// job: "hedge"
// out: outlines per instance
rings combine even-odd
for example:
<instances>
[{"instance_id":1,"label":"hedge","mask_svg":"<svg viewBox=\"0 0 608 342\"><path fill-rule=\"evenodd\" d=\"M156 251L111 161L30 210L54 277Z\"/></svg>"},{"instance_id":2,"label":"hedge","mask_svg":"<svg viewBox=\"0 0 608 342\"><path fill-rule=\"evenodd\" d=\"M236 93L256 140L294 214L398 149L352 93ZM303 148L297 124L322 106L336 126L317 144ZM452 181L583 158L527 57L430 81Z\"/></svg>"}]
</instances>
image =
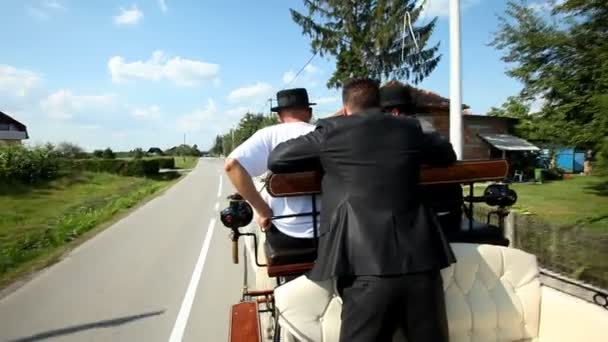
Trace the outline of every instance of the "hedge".
<instances>
[{"instance_id":1,"label":"hedge","mask_svg":"<svg viewBox=\"0 0 608 342\"><path fill-rule=\"evenodd\" d=\"M64 167L79 171L104 172L116 174L124 176L149 176L158 174L162 162L164 166L171 163L166 161L166 158L153 158L149 159L90 159L68 160L64 160Z\"/></svg>"},{"instance_id":2,"label":"hedge","mask_svg":"<svg viewBox=\"0 0 608 342\"><path fill-rule=\"evenodd\" d=\"M159 160L159 167L162 169L175 169L175 159L173 158L150 158Z\"/></svg>"},{"instance_id":3,"label":"hedge","mask_svg":"<svg viewBox=\"0 0 608 342\"><path fill-rule=\"evenodd\" d=\"M49 148L40 147L29 149L22 146L2 146L0 149L0 182L9 182L36 183L53 179L58 176L59 166L59 162L55 154Z\"/></svg>"}]
</instances>

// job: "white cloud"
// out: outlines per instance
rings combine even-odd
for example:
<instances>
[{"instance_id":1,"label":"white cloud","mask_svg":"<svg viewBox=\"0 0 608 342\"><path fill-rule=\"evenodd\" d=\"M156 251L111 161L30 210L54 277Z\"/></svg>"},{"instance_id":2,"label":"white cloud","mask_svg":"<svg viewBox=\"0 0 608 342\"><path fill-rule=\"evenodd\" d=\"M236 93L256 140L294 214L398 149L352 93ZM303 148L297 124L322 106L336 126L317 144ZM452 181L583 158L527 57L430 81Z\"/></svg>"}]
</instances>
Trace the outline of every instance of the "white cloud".
<instances>
[{"instance_id":1,"label":"white cloud","mask_svg":"<svg viewBox=\"0 0 608 342\"><path fill-rule=\"evenodd\" d=\"M320 73L321 69L317 67L312 64L308 64L304 69L305 72L309 74L313 74Z\"/></svg>"},{"instance_id":2,"label":"white cloud","mask_svg":"<svg viewBox=\"0 0 608 342\"><path fill-rule=\"evenodd\" d=\"M423 10L420 16L421 20L422 19L438 16L436 17L449 17L450 7L449 0L427 0ZM460 6L461 12L473 6L478 4L481 0L460 0ZM421 0L418 5L423 1Z\"/></svg>"},{"instance_id":3,"label":"white cloud","mask_svg":"<svg viewBox=\"0 0 608 342\"><path fill-rule=\"evenodd\" d=\"M135 4L130 9L120 8L120 14L115 16L114 17L114 23L118 25L135 25L139 23L143 18L143 12L141 12Z\"/></svg>"},{"instance_id":4,"label":"white cloud","mask_svg":"<svg viewBox=\"0 0 608 342\"><path fill-rule=\"evenodd\" d=\"M11 93L19 97L25 97L35 88L40 84L42 79L40 75L34 72L24 69L20 69L7 65L0 65L0 93Z\"/></svg>"},{"instance_id":5,"label":"white cloud","mask_svg":"<svg viewBox=\"0 0 608 342\"><path fill-rule=\"evenodd\" d=\"M111 94L97 95L77 95L68 90L62 89L50 95L41 101L41 109L46 112L47 116L53 119L65 120L71 118L77 113L84 111L106 109L115 103L115 95Z\"/></svg>"},{"instance_id":6,"label":"white cloud","mask_svg":"<svg viewBox=\"0 0 608 342\"><path fill-rule=\"evenodd\" d=\"M56 0L45 0L47 1L43 1L41 5L42 7L47 8L51 10L66 10L66 7L60 2Z\"/></svg>"},{"instance_id":7,"label":"white cloud","mask_svg":"<svg viewBox=\"0 0 608 342\"><path fill-rule=\"evenodd\" d=\"M272 94L273 88L270 84L262 82L258 82L258 83L251 85L235 89L228 95L228 99L233 102L241 102L247 100L249 100L266 97Z\"/></svg>"},{"instance_id":8,"label":"white cloud","mask_svg":"<svg viewBox=\"0 0 608 342\"><path fill-rule=\"evenodd\" d=\"M550 14L550 13L553 9L554 8L563 4L566 0L539 0L534 2L530 2L527 6L529 8L533 10L539 14Z\"/></svg>"},{"instance_id":9,"label":"white cloud","mask_svg":"<svg viewBox=\"0 0 608 342\"><path fill-rule=\"evenodd\" d=\"M46 1L41 1L36 5L29 5L25 7L29 15L37 19L44 20L49 19L53 14L64 11L68 8L59 1L55 0L44 0Z\"/></svg>"},{"instance_id":10,"label":"white cloud","mask_svg":"<svg viewBox=\"0 0 608 342\"><path fill-rule=\"evenodd\" d=\"M320 105L323 104L331 104L336 103L338 102L338 98L334 96L329 96L327 97L322 97L315 100L311 101Z\"/></svg>"},{"instance_id":11,"label":"white cloud","mask_svg":"<svg viewBox=\"0 0 608 342\"><path fill-rule=\"evenodd\" d=\"M111 57L108 63L108 67L113 81L118 83L119 82L130 80L141 80L158 81L166 79L180 86L193 86L198 85L203 81L208 81L219 82L218 76L219 72L219 65L178 57L168 58L163 51L155 51L150 60L144 61L126 62L124 58L119 56Z\"/></svg>"},{"instance_id":12,"label":"white cloud","mask_svg":"<svg viewBox=\"0 0 608 342\"><path fill-rule=\"evenodd\" d=\"M295 76L295 71L294 73L291 69L283 74L283 82L286 84L290 83L294 80Z\"/></svg>"},{"instance_id":13,"label":"white cloud","mask_svg":"<svg viewBox=\"0 0 608 342\"><path fill-rule=\"evenodd\" d=\"M204 122L210 119L217 113L217 109L215 103L213 99L209 99L205 108L198 109L177 119L177 127L179 131L186 132L195 132L201 129Z\"/></svg>"},{"instance_id":14,"label":"white cloud","mask_svg":"<svg viewBox=\"0 0 608 342\"><path fill-rule=\"evenodd\" d=\"M139 119L155 119L160 118L161 114L161 111L159 106L155 105L151 105L151 106L139 108L133 108L131 112L133 116Z\"/></svg>"},{"instance_id":15,"label":"white cloud","mask_svg":"<svg viewBox=\"0 0 608 342\"><path fill-rule=\"evenodd\" d=\"M303 73L298 76L298 80L305 83L309 86L315 86L317 82L313 80L315 75L321 73L321 69L313 64L309 64L304 67ZM289 70L283 74L283 81L285 84L289 84L293 82L296 76L296 74L293 70Z\"/></svg>"},{"instance_id":16,"label":"white cloud","mask_svg":"<svg viewBox=\"0 0 608 342\"><path fill-rule=\"evenodd\" d=\"M162 12L166 13L168 10L167 3L166 5L166 0L158 0L158 4Z\"/></svg>"},{"instance_id":17,"label":"white cloud","mask_svg":"<svg viewBox=\"0 0 608 342\"><path fill-rule=\"evenodd\" d=\"M225 111L225 116L231 118L239 118L251 110L250 107L244 106L240 106L238 107L229 109Z\"/></svg>"}]
</instances>

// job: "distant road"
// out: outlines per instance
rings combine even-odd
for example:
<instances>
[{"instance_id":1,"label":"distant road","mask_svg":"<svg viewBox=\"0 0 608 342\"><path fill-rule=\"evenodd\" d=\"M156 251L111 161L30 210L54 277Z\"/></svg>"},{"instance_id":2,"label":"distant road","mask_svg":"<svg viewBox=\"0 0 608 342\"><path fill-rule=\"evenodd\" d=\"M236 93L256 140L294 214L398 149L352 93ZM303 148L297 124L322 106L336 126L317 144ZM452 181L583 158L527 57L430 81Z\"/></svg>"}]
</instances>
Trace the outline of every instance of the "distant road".
<instances>
[{"instance_id":1,"label":"distant road","mask_svg":"<svg viewBox=\"0 0 608 342\"><path fill-rule=\"evenodd\" d=\"M156 198L75 250L61 262L51 267L17 290L0 300L0 341L207 341L214 342L227 341L230 305L239 301L243 282L243 261L238 265L232 264L228 231L218 220L218 210L226 206L225 197L233 190L223 172L221 159L203 158L192 172L161 196Z\"/></svg>"}]
</instances>

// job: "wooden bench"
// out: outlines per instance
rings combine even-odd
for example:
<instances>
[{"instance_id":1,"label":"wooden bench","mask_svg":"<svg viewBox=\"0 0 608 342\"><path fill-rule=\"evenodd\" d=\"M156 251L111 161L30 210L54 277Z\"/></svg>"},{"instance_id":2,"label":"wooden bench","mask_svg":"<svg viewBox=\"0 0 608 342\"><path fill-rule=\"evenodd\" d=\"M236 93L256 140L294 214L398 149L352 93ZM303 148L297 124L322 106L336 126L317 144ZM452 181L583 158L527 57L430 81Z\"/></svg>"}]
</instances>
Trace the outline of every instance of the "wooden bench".
<instances>
[{"instance_id":1,"label":"wooden bench","mask_svg":"<svg viewBox=\"0 0 608 342\"><path fill-rule=\"evenodd\" d=\"M443 184L468 184L472 186L473 183L491 181L500 181L506 178L509 170L509 166L506 160L484 160L480 161L460 161L449 167L437 168L423 166L420 175L420 182L421 186ZM312 171L280 174L270 174L266 181L267 192L274 197L288 197L309 195L313 196L320 195L322 191L321 183L323 175L319 172ZM307 256L298 255L297 251L280 251L266 243L265 248L267 259L267 272L270 277L285 276L295 276L303 274L313 267L314 262L302 262L302 259L315 260L310 250L302 251ZM290 255L294 255L295 262L289 262ZM276 259L281 259L280 263L272 261Z\"/></svg>"}]
</instances>

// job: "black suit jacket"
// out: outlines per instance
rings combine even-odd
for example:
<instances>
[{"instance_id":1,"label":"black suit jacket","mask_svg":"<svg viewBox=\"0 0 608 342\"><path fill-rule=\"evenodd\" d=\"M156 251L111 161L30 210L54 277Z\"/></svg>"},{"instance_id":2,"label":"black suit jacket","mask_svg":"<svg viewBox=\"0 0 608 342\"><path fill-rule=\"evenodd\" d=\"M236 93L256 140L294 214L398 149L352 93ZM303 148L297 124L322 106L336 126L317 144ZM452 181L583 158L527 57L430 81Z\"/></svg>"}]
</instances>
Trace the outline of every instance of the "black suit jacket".
<instances>
[{"instance_id":1,"label":"black suit jacket","mask_svg":"<svg viewBox=\"0 0 608 342\"><path fill-rule=\"evenodd\" d=\"M419 272L444 268L456 260L442 232L434 212L422 204L418 186L421 164L447 166L455 161L456 157L450 143L438 135L424 134L417 120L401 116L396 117L378 110L371 110L345 117L335 117L319 121L314 132L279 144L270 155L268 166L272 172L278 173L319 170L323 172L318 256L314 267L309 274L310 279L322 280L345 275L392 275Z\"/></svg>"}]
</instances>

